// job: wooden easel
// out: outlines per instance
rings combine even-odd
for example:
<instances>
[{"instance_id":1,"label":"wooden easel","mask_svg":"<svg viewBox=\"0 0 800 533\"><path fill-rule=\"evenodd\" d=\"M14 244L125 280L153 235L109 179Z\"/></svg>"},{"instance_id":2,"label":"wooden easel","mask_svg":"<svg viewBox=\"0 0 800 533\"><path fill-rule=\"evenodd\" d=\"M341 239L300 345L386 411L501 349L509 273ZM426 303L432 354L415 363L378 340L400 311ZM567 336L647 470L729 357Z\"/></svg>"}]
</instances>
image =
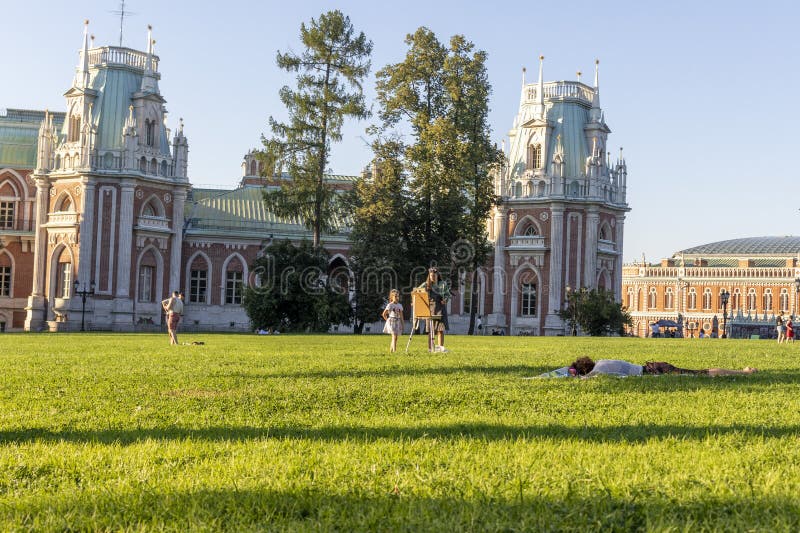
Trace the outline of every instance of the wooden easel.
<instances>
[{"instance_id":1,"label":"wooden easel","mask_svg":"<svg viewBox=\"0 0 800 533\"><path fill-rule=\"evenodd\" d=\"M417 288L412 291L411 296L413 321L411 331L405 351L407 353L415 331L419 325L419 320L423 318L426 322L426 328L428 336L428 351L433 353L435 344L432 323L434 319L441 319L441 316L436 316L432 315L430 309L429 295L426 289Z\"/></svg>"}]
</instances>

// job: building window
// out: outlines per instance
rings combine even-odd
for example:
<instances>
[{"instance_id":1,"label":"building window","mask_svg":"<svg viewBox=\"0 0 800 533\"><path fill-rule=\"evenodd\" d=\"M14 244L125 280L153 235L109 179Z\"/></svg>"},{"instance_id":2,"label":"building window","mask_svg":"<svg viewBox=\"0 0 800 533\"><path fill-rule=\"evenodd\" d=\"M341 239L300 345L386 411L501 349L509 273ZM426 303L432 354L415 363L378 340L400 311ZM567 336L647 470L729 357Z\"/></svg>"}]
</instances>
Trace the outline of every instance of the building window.
<instances>
[{"instance_id":1,"label":"building window","mask_svg":"<svg viewBox=\"0 0 800 533\"><path fill-rule=\"evenodd\" d=\"M710 288L705 288L703 294L703 309L706 310L711 310L712 304L712 293Z\"/></svg>"},{"instance_id":2,"label":"building window","mask_svg":"<svg viewBox=\"0 0 800 533\"><path fill-rule=\"evenodd\" d=\"M767 288L763 295L763 311L771 311L773 306L773 302L772 293L771 289Z\"/></svg>"},{"instance_id":3,"label":"building window","mask_svg":"<svg viewBox=\"0 0 800 533\"><path fill-rule=\"evenodd\" d=\"M648 309L652 310L657 308L657 292L655 287L651 287L649 291L648 300Z\"/></svg>"},{"instance_id":4,"label":"building window","mask_svg":"<svg viewBox=\"0 0 800 533\"><path fill-rule=\"evenodd\" d=\"M68 142L77 142L80 138L81 121L81 117L73 115L69 118L68 138Z\"/></svg>"},{"instance_id":5,"label":"building window","mask_svg":"<svg viewBox=\"0 0 800 533\"><path fill-rule=\"evenodd\" d=\"M153 147L155 143L155 121L145 120L145 135L146 145L149 147Z\"/></svg>"},{"instance_id":6,"label":"building window","mask_svg":"<svg viewBox=\"0 0 800 533\"><path fill-rule=\"evenodd\" d=\"M690 288L688 294L688 299L687 308L693 310L697 308L697 302L696 300L697 296L696 291L694 288Z\"/></svg>"},{"instance_id":7,"label":"building window","mask_svg":"<svg viewBox=\"0 0 800 533\"><path fill-rule=\"evenodd\" d=\"M154 266L144 265L140 266L139 283L139 302L154 302L154 296L153 285L154 277Z\"/></svg>"},{"instance_id":8,"label":"building window","mask_svg":"<svg viewBox=\"0 0 800 533\"><path fill-rule=\"evenodd\" d=\"M531 224L525 229L525 230L523 235L527 237L536 236L538 235L537 229L535 225Z\"/></svg>"},{"instance_id":9,"label":"building window","mask_svg":"<svg viewBox=\"0 0 800 533\"><path fill-rule=\"evenodd\" d=\"M757 301L756 294L756 290L753 288L749 288L747 296L747 307L748 311L756 311L757 309L756 305Z\"/></svg>"},{"instance_id":10,"label":"building window","mask_svg":"<svg viewBox=\"0 0 800 533\"><path fill-rule=\"evenodd\" d=\"M674 309L674 295L672 287L667 287L665 291L665 309L670 309L668 310Z\"/></svg>"},{"instance_id":11,"label":"building window","mask_svg":"<svg viewBox=\"0 0 800 533\"><path fill-rule=\"evenodd\" d=\"M71 298L72 280L72 263L58 263L58 278L56 292L56 297L66 299Z\"/></svg>"},{"instance_id":12,"label":"building window","mask_svg":"<svg viewBox=\"0 0 800 533\"><path fill-rule=\"evenodd\" d=\"M0 297L10 297L11 279L11 266L0 266Z\"/></svg>"},{"instance_id":13,"label":"building window","mask_svg":"<svg viewBox=\"0 0 800 533\"><path fill-rule=\"evenodd\" d=\"M243 273L240 271L228 271L226 274L226 280L225 303L228 304L236 304L238 305L242 303L242 293Z\"/></svg>"},{"instance_id":14,"label":"building window","mask_svg":"<svg viewBox=\"0 0 800 533\"><path fill-rule=\"evenodd\" d=\"M191 270L190 281L190 290L189 301L192 303L206 303L207 283L207 270Z\"/></svg>"},{"instance_id":15,"label":"building window","mask_svg":"<svg viewBox=\"0 0 800 533\"><path fill-rule=\"evenodd\" d=\"M535 283L521 283L521 305L520 316L536 316L537 294Z\"/></svg>"},{"instance_id":16,"label":"building window","mask_svg":"<svg viewBox=\"0 0 800 533\"><path fill-rule=\"evenodd\" d=\"M0 229L13 229L14 223L14 218L15 206L14 202L4 201L0 203Z\"/></svg>"},{"instance_id":17,"label":"building window","mask_svg":"<svg viewBox=\"0 0 800 533\"><path fill-rule=\"evenodd\" d=\"M528 150L528 169L542 169L542 148L540 144L534 145L529 145Z\"/></svg>"},{"instance_id":18,"label":"building window","mask_svg":"<svg viewBox=\"0 0 800 533\"><path fill-rule=\"evenodd\" d=\"M733 292L731 299L731 308L732 310L736 309L737 310L741 308L741 294L740 289L736 288Z\"/></svg>"},{"instance_id":19,"label":"building window","mask_svg":"<svg viewBox=\"0 0 800 533\"><path fill-rule=\"evenodd\" d=\"M634 307L634 291L633 287L629 287L628 289L627 296L627 306L628 310L632 310Z\"/></svg>"},{"instance_id":20,"label":"building window","mask_svg":"<svg viewBox=\"0 0 800 533\"><path fill-rule=\"evenodd\" d=\"M788 312L789 308L789 297L787 289L783 288L781 291L779 298L780 300L780 311Z\"/></svg>"}]
</instances>

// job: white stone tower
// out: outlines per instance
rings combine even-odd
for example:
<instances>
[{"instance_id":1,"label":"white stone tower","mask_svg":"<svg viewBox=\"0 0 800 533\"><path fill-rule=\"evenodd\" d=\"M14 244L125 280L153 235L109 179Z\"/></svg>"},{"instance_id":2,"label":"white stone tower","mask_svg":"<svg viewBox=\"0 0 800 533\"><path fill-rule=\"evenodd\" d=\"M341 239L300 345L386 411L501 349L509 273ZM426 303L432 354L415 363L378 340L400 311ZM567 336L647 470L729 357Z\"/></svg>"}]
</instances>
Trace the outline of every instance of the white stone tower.
<instances>
[{"instance_id":1,"label":"white stone tower","mask_svg":"<svg viewBox=\"0 0 800 533\"><path fill-rule=\"evenodd\" d=\"M151 30L148 26L146 52L111 46L90 48L86 21L76 74L71 88L66 92L67 114L62 131L56 133L46 121L40 132L38 159L33 177L37 185L36 236L32 294L27 311L26 330L61 329L65 323L71 330L84 321L91 328L131 329L137 317L160 318L159 302L168 292L179 287L184 202L189 185L187 174L188 144L181 125L170 146L165 104L158 87L160 76ZM75 291L90 291L85 305Z\"/></svg>"},{"instance_id":2,"label":"white stone tower","mask_svg":"<svg viewBox=\"0 0 800 533\"><path fill-rule=\"evenodd\" d=\"M526 84L523 71L522 91L518 114L509 133L510 143L506 167L496 176L495 189L501 200L494 212L492 228L495 250L493 276L493 311L488 318L488 327L506 328L509 332L542 335L565 334L565 326L557 314L563 307L567 290L602 288L613 290L619 299L621 287L623 230L625 214L629 209L626 202L627 167L622 157L612 166L607 148L609 130L600 105L599 62L595 63L594 88L577 81L543 82L543 56L539 56L539 75L536 83Z\"/></svg>"}]
</instances>

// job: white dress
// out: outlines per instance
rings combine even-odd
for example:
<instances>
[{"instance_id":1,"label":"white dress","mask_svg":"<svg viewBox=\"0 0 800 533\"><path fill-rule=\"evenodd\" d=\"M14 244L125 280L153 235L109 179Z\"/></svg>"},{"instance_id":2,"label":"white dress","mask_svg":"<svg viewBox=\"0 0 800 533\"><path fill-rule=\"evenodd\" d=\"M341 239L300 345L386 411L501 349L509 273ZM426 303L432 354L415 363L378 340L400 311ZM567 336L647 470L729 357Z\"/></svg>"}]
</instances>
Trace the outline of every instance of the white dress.
<instances>
[{"instance_id":1,"label":"white dress","mask_svg":"<svg viewBox=\"0 0 800 533\"><path fill-rule=\"evenodd\" d=\"M398 335L402 334L402 320L403 308L402 304L396 303L389 303L386 308L389 314L388 318L384 326L383 331L384 333Z\"/></svg>"}]
</instances>

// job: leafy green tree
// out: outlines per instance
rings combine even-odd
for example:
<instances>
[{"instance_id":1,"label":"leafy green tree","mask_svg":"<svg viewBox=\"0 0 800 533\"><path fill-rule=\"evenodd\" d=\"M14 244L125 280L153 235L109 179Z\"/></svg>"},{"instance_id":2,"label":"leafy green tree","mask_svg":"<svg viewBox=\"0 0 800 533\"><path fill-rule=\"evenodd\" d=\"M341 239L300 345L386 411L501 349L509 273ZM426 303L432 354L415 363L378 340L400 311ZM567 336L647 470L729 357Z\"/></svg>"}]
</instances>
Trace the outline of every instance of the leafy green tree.
<instances>
[{"instance_id":1,"label":"leafy green tree","mask_svg":"<svg viewBox=\"0 0 800 533\"><path fill-rule=\"evenodd\" d=\"M323 248L314 247L306 240L296 247L289 240L271 244L253 264L253 271L260 279L260 284L244 288L243 305L255 329L270 328L291 332L327 332L333 325L350 322L350 305L347 294L328 282L327 271L329 255Z\"/></svg>"},{"instance_id":2,"label":"leafy green tree","mask_svg":"<svg viewBox=\"0 0 800 533\"><path fill-rule=\"evenodd\" d=\"M405 176L400 159L402 145L397 139L376 142L373 147L375 155L371 174L363 176L357 181L353 190L346 198L349 211L352 217L350 263L354 278L354 292L352 300L355 324L354 331L360 334L363 323L377 321L391 288L401 289L402 280L408 279L410 265L408 256L407 221L406 212L408 201Z\"/></svg>"},{"instance_id":3,"label":"leafy green tree","mask_svg":"<svg viewBox=\"0 0 800 533\"><path fill-rule=\"evenodd\" d=\"M576 334L578 326L591 336L601 336L618 334L624 335L624 327L633 325L630 314L615 299L613 291L608 291L604 289L596 289L588 290L583 289L570 292L567 296L567 308L559 312L559 316L569 324L572 335Z\"/></svg>"},{"instance_id":4,"label":"leafy green tree","mask_svg":"<svg viewBox=\"0 0 800 533\"><path fill-rule=\"evenodd\" d=\"M301 39L305 49L301 55L290 52L277 54L277 65L288 72L298 72L296 90L284 85L280 92L280 97L288 112L289 123L278 122L271 116L269 121L273 136L270 140L262 136L265 149L261 156L266 163L278 161L286 164L293 181L282 185L280 189L265 194L265 202L278 216L288 217L301 216L309 230L313 231L313 247L319 247L321 234L332 230L339 213L339 195L323 181L332 144L341 140L341 128L346 118L365 119L370 115L363 96L362 82L369 72L372 43L362 32L357 35L348 17L336 9L301 25Z\"/></svg>"}]
</instances>

